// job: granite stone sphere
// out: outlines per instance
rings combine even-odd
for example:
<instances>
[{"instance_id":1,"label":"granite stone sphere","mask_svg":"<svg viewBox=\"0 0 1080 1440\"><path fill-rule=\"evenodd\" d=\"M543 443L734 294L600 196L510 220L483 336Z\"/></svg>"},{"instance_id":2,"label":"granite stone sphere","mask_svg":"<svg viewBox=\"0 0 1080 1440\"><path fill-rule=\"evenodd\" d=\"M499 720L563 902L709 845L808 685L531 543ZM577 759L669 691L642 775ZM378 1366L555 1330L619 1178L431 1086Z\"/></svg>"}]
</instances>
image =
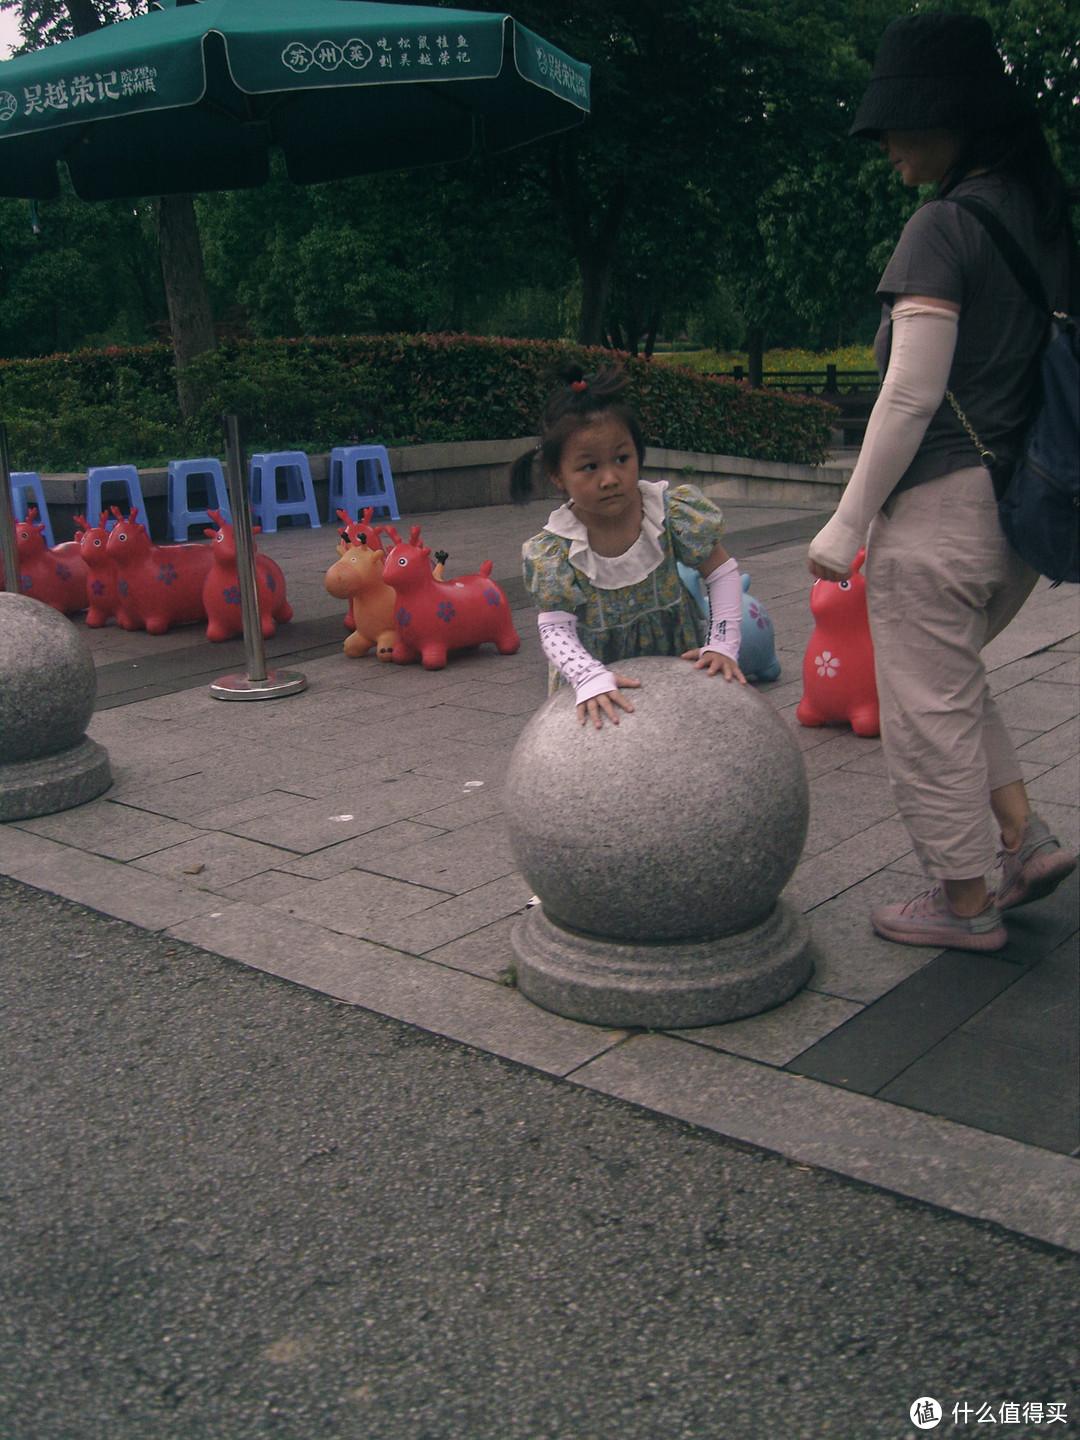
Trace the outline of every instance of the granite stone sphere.
<instances>
[{"instance_id":1,"label":"granite stone sphere","mask_svg":"<svg viewBox=\"0 0 1080 1440\"><path fill-rule=\"evenodd\" d=\"M619 663L619 672L641 680L642 688L623 692L636 708L600 729L578 725L572 691L565 687L549 698L523 730L511 758L504 792L512 851L521 872L541 900L548 920L571 931L621 942L708 941L744 931L768 918L799 860L808 829L808 784L801 754L778 712L752 688L709 676L679 658L644 658Z\"/></svg>"},{"instance_id":2,"label":"granite stone sphere","mask_svg":"<svg viewBox=\"0 0 1080 1440\"><path fill-rule=\"evenodd\" d=\"M92 657L82 637L68 619L49 606L26 596L0 591L0 766L50 757L80 744L92 714L96 693L96 676Z\"/></svg>"}]
</instances>

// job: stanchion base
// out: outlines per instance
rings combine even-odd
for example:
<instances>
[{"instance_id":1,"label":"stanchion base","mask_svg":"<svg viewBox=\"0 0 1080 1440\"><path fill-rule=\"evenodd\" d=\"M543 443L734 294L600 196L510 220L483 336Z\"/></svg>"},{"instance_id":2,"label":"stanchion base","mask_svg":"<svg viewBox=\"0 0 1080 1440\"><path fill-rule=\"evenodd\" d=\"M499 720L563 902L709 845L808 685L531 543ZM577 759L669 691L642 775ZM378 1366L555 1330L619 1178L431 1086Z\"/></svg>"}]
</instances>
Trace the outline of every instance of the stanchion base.
<instances>
[{"instance_id":1,"label":"stanchion base","mask_svg":"<svg viewBox=\"0 0 1080 1440\"><path fill-rule=\"evenodd\" d=\"M307 688L307 677L300 672L280 670L268 670L266 678L259 680L250 679L246 674L238 673L224 676L211 683L209 687L212 696L222 700L247 701L277 698L300 693Z\"/></svg>"}]
</instances>

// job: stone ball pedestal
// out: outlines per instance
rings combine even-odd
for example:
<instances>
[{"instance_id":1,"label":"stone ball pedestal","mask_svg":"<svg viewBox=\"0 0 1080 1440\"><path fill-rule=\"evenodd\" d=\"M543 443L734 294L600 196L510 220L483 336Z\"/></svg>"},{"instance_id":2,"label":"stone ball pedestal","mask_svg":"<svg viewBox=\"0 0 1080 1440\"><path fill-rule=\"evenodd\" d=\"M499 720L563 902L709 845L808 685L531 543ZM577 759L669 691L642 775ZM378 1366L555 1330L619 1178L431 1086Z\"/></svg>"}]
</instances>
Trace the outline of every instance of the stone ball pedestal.
<instances>
[{"instance_id":1,"label":"stone ball pedestal","mask_svg":"<svg viewBox=\"0 0 1080 1440\"><path fill-rule=\"evenodd\" d=\"M96 675L90 651L72 623L55 609L26 596L0 592L0 822L25 819L70 808L96 797L112 783L107 751L84 735L92 714L96 693Z\"/></svg>"},{"instance_id":2,"label":"stone ball pedestal","mask_svg":"<svg viewBox=\"0 0 1080 1440\"><path fill-rule=\"evenodd\" d=\"M752 688L706 675L681 659L647 658L619 663L619 672L642 681L641 689L623 691L636 709L617 725L579 726L571 690L562 689L547 700L521 733L508 769L504 798L512 849L520 870L542 902L519 918L512 935L518 987L534 1003L564 1016L604 1026L664 1028L703 1026L749 1016L784 1002L804 985L812 972L808 925L800 912L779 897L800 858L808 827L808 783L800 752L778 712Z\"/></svg>"}]
</instances>

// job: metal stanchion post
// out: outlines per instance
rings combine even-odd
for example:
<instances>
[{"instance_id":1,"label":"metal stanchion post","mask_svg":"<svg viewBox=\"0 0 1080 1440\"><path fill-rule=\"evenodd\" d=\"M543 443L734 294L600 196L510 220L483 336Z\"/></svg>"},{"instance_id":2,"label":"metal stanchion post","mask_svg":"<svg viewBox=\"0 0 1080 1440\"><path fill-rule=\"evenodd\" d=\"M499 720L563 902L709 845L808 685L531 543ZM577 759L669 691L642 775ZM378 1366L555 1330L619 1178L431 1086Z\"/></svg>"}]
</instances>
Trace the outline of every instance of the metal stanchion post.
<instances>
[{"instance_id":1,"label":"metal stanchion post","mask_svg":"<svg viewBox=\"0 0 1080 1440\"><path fill-rule=\"evenodd\" d=\"M300 672L267 670L258 600L255 548L248 491L239 441L236 415L225 415L223 419L226 455L225 480L233 522L247 670L246 674L229 674L210 683L211 696L225 700L253 700L273 698L299 693L307 687L307 678Z\"/></svg>"},{"instance_id":2,"label":"metal stanchion post","mask_svg":"<svg viewBox=\"0 0 1080 1440\"><path fill-rule=\"evenodd\" d=\"M6 425L0 421L0 558L2 558L6 589L11 593L21 594L20 572L10 480Z\"/></svg>"}]
</instances>

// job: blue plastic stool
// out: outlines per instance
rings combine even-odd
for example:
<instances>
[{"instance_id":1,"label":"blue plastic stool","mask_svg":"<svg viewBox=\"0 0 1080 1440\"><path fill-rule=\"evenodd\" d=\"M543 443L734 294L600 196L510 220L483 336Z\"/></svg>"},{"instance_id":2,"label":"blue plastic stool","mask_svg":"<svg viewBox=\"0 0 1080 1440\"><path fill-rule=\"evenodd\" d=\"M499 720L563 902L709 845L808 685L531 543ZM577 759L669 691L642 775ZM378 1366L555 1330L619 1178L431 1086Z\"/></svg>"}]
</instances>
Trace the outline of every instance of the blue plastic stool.
<instances>
[{"instance_id":1,"label":"blue plastic stool","mask_svg":"<svg viewBox=\"0 0 1080 1440\"><path fill-rule=\"evenodd\" d=\"M228 522L232 523L222 465L216 458L169 461L167 488L168 536L173 543L187 542L189 527L193 525L208 526L212 523L208 512L211 507L218 510ZM204 478L207 501L207 509L190 509L189 480L193 477Z\"/></svg>"},{"instance_id":2,"label":"blue plastic stool","mask_svg":"<svg viewBox=\"0 0 1080 1440\"><path fill-rule=\"evenodd\" d=\"M250 461L250 484L254 514L263 531L267 533L276 533L278 517L307 518L311 528L319 528L320 524L307 455L303 452L272 452L253 455ZM278 474L284 475L285 498L278 497Z\"/></svg>"},{"instance_id":3,"label":"blue plastic stool","mask_svg":"<svg viewBox=\"0 0 1080 1440\"><path fill-rule=\"evenodd\" d=\"M140 484L138 470L134 465L114 465L88 468L86 495L86 516L91 525L95 524L100 513L110 508L102 499L102 488L108 484L125 486L128 499L127 510L137 509L139 521L148 526L146 507Z\"/></svg>"},{"instance_id":4,"label":"blue plastic stool","mask_svg":"<svg viewBox=\"0 0 1080 1440\"><path fill-rule=\"evenodd\" d=\"M334 447L330 456L329 503L330 513L335 514L338 508L345 509L353 520L357 520L362 509L370 506L378 513L385 511L388 519L397 521L400 517L388 454L384 446Z\"/></svg>"},{"instance_id":5,"label":"blue plastic stool","mask_svg":"<svg viewBox=\"0 0 1080 1440\"><path fill-rule=\"evenodd\" d=\"M31 503L36 506L38 511L38 520L44 527L44 536L48 547L52 548L55 542L40 476L35 472L11 472L10 477L10 485L15 516L18 521L26 520Z\"/></svg>"}]
</instances>

